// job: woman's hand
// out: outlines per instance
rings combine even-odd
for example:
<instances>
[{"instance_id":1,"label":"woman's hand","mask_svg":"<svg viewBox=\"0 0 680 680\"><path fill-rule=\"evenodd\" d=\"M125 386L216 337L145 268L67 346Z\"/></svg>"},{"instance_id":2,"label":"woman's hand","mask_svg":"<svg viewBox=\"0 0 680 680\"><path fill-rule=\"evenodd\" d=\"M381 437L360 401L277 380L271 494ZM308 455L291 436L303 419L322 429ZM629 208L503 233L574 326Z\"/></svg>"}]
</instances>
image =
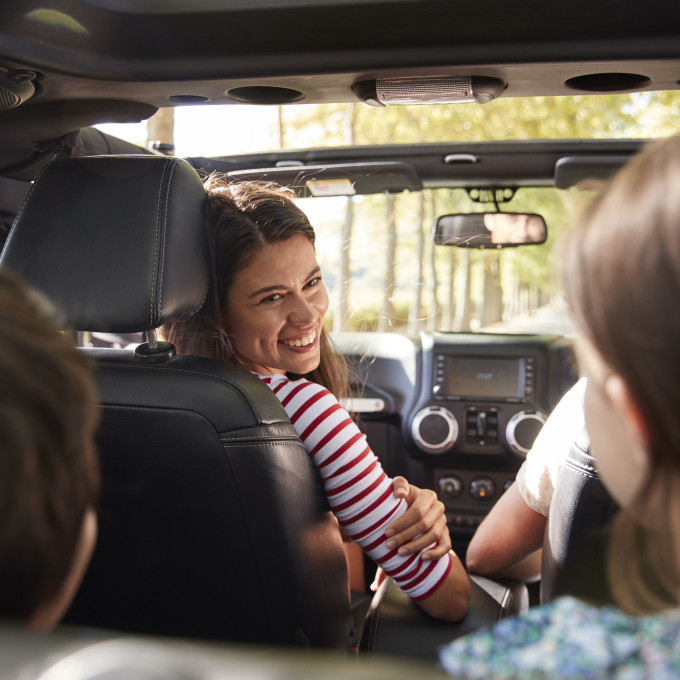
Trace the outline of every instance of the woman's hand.
<instances>
[{"instance_id":1,"label":"woman's hand","mask_svg":"<svg viewBox=\"0 0 680 680\"><path fill-rule=\"evenodd\" d=\"M435 560L447 554L451 548L451 541L446 521L444 504L438 500L435 492L428 489L421 489L412 485L403 477L396 477L393 481L393 490L396 498L404 498L410 507L402 516L386 527L385 534L387 538L386 545L388 549L398 548L399 555L408 555L418 552L436 541L437 546L421 555L422 560Z\"/></svg>"}]
</instances>

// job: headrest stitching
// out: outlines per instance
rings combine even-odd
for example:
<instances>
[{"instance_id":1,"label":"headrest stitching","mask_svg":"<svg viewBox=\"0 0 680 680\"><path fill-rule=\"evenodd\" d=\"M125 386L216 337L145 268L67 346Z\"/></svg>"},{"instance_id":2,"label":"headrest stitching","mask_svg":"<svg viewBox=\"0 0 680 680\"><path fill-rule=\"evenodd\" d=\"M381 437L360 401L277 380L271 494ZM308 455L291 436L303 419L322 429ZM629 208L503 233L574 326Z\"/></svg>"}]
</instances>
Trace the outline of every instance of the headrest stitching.
<instances>
[{"instance_id":1,"label":"headrest stitching","mask_svg":"<svg viewBox=\"0 0 680 680\"><path fill-rule=\"evenodd\" d=\"M157 199L156 227L154 241L154 258L152 274L150 301L150 321L149 325L152 327L156 325L156 321L159 315L154 316L154 301L157 299L155 293L157 288L156 284L157 280L157 270L159 259L159 236L161 216L161 201L168 165L167 161L164 165L159 187ZM160 290L158 296L160 298Z\"/></svg>"},{"instance_id":2,"label":"headrest stitching","mask_svg":"<svg viewBox=\"0 0 680 680\"><path fill-rule=\"evenodd\" d=\"M13 227L18 224L26 206L40 179L50 165L50 163L46 163L40 170L37 176L25 197L17 214L14 220L13 225L5 242L3 249L3 251L6 251L14 233L17 231Z\"/></svg>"},{"instance_id":3,"label":"headrest stitching","mask_svg":"<svg viewBox=\"0 0 680 680\"><path fill-rule=\"evenodd\" d=\"M163 214L164 224L161 236L162 240L162 246L160 262L160 284L158 304L159 321L162 317L162 300L163 290L164 270L166 253L167 227L169 219L169 201L174 173L177 167L177 162L169 161L166 168L169 168L170 173L167 179L167 184L165 190L165 208Z\"/></svg>"}]
</instances>

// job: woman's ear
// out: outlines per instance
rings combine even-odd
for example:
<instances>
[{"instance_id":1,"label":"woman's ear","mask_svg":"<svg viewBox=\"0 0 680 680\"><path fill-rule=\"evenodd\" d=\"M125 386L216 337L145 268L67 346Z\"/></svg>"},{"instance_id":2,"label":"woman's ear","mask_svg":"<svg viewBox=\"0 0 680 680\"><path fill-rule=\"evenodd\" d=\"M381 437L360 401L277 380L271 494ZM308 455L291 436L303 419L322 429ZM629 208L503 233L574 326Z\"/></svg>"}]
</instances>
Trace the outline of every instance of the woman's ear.
<instances>
[{"instance_id":1,"label":"woman's ear","mask_svg":"<svg viewBox=\"0 0 680 680\"><path fill-rule=\"evenodd\" d=\"M607 376L604 385L605 392L629 432L632 444L631 452L639 469L646 474L650 473L651 463L651 447L648 427L640 410L635 402L629 389L624 380L618 374L614 373Z\"/></svg>"}]
</instances>

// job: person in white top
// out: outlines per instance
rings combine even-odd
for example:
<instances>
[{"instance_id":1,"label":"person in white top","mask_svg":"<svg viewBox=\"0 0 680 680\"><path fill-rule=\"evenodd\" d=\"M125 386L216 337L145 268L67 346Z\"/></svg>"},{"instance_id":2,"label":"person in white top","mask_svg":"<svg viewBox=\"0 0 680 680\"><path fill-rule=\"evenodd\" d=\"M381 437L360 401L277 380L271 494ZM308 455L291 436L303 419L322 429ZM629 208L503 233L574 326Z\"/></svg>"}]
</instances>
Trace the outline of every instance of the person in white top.
<instances>
[{"instance_id":1,"label":"person in white top","mask_svg":"<svg viewBox=\"0 0 680 680\"><path fill-rule=\"evenodd\" d=\"M586 379L582 377L564 396L553 411L537 437L518 473L515 481L500 498L477 529L468 548L466 561L469 571L487 576L513 578L530 581L540 577L540 553L554 488L561 468L575 439L585 426L584 403Z\"/></svg>"},{"instance_id":2,"label":"person in white top","mask_svg":"<svg viewBox=\"0 0 680 680\"><path fill-rule=\"evenodd\" d=\"M517 490L524 501L531 509L547 517L557 479L563 463L567 456L576 436L585 426L584 399L587 379L581 378L562 398L539 433L516 477Z\"/></svg>"},{"instance_id":3,"label":"person in white top","mask_svg":"<svg viewBox=\"0 0 680 680\"><path fill-rule=\"evenodd\" d=\"M339 401L348 395L348 372L343 356L333 350L323 325L329 302L314 249L315 233L305 214L293 203L294 193L277 185L254 182L230 182L216 174L206 179L208 228L213 271L207 299L199 313L186 322L175 322L166 326L165 335L181 352L220 359L246 368L259 376L275 392L320 473L330 505L346 535L363 548L401 588L431 616L458 621L466 613L471 589L464 567L452 550L439 503L429 503L427 511L407 516L408 502L402 497L405 490L386 475L355 422ZM431 501L433 495L408 487L409 501L424 496Z\"/></svg>"}]
</instances>

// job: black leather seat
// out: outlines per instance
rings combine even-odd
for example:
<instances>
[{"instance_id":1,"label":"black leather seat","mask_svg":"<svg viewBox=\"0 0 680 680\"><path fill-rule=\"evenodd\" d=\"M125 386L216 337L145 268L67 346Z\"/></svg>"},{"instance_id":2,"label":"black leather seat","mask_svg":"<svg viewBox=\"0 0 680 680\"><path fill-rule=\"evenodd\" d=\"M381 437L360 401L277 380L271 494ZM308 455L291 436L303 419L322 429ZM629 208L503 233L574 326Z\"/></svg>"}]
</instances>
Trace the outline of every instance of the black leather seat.
<instances>
[{"instance_id":1,"label":"black leather seat","mask_svg":"<svg viewBox=\"0 0 680 680\"><path fill-rule=\"evenodd\" d=\"M590 442L588 434L584 428L572 445L569 455L560 472L553 494L544 539L543 549L540 598L543 604L563 595L571 595L594 602L607 603L612 601L607 583L605 565L609 522L618 508L602 484L595 467L595 460L589 453Z\"/></svg>"},{"instance_id":2,"label":"black leather seat","mask_svg":"<svg viewBox=\"0 0 680 680\"><path fill-rule=\"evenodd\" d=\"M97 439L103 468L98 544L89 571L66 620L70 623L139 632L237 641L345 647L350 623L346 566L337 525L328 508L318 475L277 399L263 383L246 371L202 358L174 355L173 347L155 343L152 335L138 350L86 349L96 360L103 415ZM18 215L0 261L51 297L64 314L65 328L116 333L151 331L173 318L185 318L200 308L207 290L208 266L203 220L204 193L197 173L184 161L164 156L70 158L52 163L41 173Z\"/></svg>"}]
</instances>

